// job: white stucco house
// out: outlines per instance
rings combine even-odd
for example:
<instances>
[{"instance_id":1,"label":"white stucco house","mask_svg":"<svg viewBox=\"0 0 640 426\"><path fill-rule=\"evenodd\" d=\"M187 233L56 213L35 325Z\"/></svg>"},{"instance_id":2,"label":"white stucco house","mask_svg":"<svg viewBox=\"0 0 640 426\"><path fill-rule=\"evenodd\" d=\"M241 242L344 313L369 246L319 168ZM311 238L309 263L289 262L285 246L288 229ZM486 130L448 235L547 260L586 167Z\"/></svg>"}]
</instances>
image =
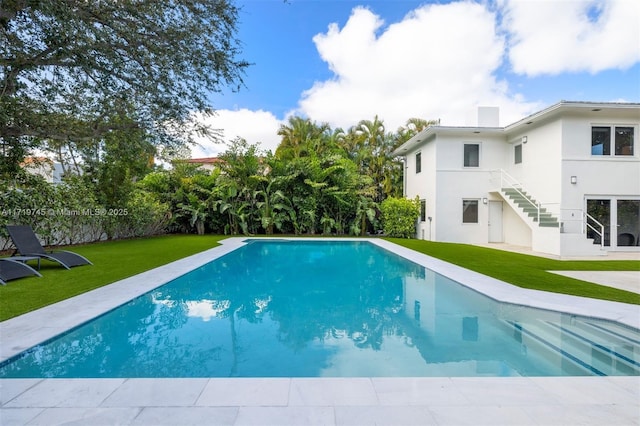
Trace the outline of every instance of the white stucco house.
<instances>
[{"instance_id":1,"label":"white stucco house","mask_svg":"<svg viewBox=\"0 0 640 426\"><path fill-rule=\"evenodd\" d=\"M477 127L432 126L422 131L395 150L394 155L404 158L404 193L407 198L420 198L422 210L417 229L417 238L435 241L475 244L504 243L528 247L534 251L566 257L589 255L606 255L608 251L640 251L640 146L637 138L640 128L640 103L603 103L562 101L503 128L498 125L498 109L493 107L479 107Z\"/></svg>"}]
</instances>

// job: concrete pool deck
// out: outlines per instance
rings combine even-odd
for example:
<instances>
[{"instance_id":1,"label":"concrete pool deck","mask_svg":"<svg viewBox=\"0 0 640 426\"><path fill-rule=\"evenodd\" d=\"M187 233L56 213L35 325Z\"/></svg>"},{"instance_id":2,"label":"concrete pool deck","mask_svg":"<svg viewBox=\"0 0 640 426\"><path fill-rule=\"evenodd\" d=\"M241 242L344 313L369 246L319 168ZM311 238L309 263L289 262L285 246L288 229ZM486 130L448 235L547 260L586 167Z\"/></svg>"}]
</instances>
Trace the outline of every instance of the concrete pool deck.
<instances>
[{"instance_id":1,"label":"concrete pool deck","mask_svg":"<svg viewBox=\"0 0 640 426\"><path fill-rule=\"evenodd\" d=\"M306 424L349 425L390 424L440 425L483 424L562 425L581 424L638 425L640 421L640 377L509 377L373 378L119 379L0 379L0 425L102 424L171 425L194 424L255 425L301 425ZM82 323L239 247L246 238L228 238L218 247L18 317L0 323L0 360L5 360L22 351ZM639 306L521 289L378 239L370 239L375 243L501 301L609 319L640 329L640 310Z\"/></svg>"}]
</instances>

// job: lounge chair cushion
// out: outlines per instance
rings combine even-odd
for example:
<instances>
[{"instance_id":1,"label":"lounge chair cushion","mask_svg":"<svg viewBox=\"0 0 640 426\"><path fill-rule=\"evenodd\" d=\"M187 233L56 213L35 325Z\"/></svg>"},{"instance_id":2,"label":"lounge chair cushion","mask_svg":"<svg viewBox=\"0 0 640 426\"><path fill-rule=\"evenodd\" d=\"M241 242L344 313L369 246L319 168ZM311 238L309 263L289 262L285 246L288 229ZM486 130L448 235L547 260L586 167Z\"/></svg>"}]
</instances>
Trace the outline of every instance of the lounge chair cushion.
<instances>
[{"instance_id":1,"label":"lounge chair cushion","mask_svg":"<svg viewBox=\"0 0 640 426\"><path fill-rule=\"evenodd\" d=\"M20 278L34 275L37 276L41 276L41 274L31 267L21 262L9 259L4 258L0 258L0 284L5 284L7 281Z\"/></svg>"}]
</instances>

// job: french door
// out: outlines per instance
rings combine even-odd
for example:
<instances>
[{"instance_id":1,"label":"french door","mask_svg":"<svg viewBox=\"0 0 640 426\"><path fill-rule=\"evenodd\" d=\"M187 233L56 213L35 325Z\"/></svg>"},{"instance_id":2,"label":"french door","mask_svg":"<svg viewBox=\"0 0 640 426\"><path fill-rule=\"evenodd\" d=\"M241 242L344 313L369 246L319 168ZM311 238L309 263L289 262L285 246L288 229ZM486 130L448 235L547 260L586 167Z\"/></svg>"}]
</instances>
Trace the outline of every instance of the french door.
<instances>
[{"instance_id":1,"label":"french door","mask_svg":"<svg viewBox=\"0 0 640 426\"><path fill-rule=\"evenodd\" d=\"M587 230L587 237L594 239L594 243L599 244L604 238L604 246L614 248L629 249L632 247L640 248L640 199L633 199L626 197L595 197L586 199L586 212L604 227L604 233L602 236L594 230L588 227Z\"/></svg>"}]
</instances>

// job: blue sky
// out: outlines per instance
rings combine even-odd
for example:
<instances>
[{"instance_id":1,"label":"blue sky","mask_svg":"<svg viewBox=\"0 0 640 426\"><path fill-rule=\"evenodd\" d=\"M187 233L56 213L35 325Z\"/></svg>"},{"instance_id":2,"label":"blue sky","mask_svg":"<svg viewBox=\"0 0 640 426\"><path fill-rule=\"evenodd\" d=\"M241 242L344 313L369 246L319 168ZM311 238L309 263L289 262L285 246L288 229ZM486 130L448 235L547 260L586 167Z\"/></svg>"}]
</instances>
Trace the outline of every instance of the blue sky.
<instances>
[{"instance_id":1,"label":"blue sky","mask_svg":"<svg viewBox=\"0 0 640 426\"><path fill-rule=\"evenodd\" d=\"M242 58L252 63L244 76L245 86L238 92L225 91L210 97L219 115L208 120L213 127L223 129L226 141L238 136L273 151L279 140L276 129L293 114L345 128L378 115L391 132L411 117L441 120L444 125L474 125L471 115L477 106L499 106L501 126L562 100L640 102L640 3L635 0L487 0L481 1L319 0L237 0L241 9L238 36L243 48ZM203 141L191 151L194 157L216 155L225 149L224 145Z\"/></svg>"}]
</instances>

